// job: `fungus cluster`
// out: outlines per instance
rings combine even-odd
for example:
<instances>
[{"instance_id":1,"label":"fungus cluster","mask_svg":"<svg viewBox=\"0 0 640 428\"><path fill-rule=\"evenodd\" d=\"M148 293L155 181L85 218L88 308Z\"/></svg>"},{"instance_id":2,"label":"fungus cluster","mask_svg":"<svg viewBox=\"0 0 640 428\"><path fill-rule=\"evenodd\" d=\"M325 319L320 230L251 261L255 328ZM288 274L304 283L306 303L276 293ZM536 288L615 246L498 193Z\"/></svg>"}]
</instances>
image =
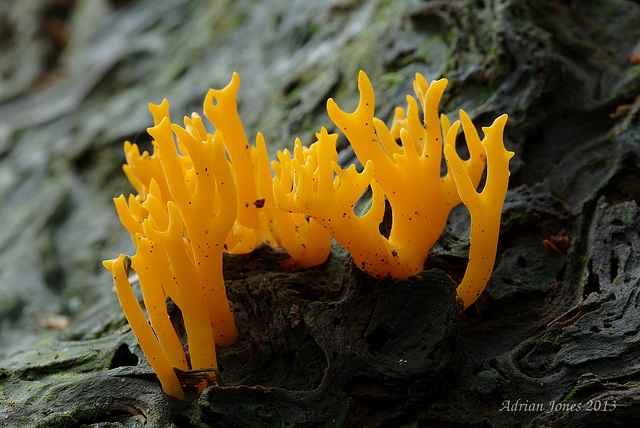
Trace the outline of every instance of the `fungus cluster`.
<instances>
[{"instance_id":1,"label":"fungus cluster","mask_svg":"<svg viewBox=\"0 0 640 428\"><path fill-rule=\"evenodd\" d=\"M344 113L331 98L326 105L333 122L346 136L364 168L359 174L353 165L345 170L338 165L335 145L338 134L330 134L324 129L316 135L318 140L308 150L296 145L293 158L288 153L280 153L274 188L276 203L287 211L304 213L322 224L340 244L348 250L361 270L375 277L405 278L421 271L431 248L443 231L451 209L463 201L471 215L470 260L465 277L456 292L465 309L474 302L486 286L495 261L502 205L507 191L509 174L508 163L513 154L504 148L503 133L507 118L505 114L496 119L491 127L483 127L484 139L480 139L468 115L461 109L460 120L452 124L445 115L438 116L438 106L448 80L443 79L429 83L418 73L413 89L417 98L407 96L408 108L406 114L402 108L397 108L391 129L374 116L374 91L365 72L360 72L359 80L360 102L354 113ZM464 161L458 157L454 146L461 123L471 158ZM384 212L385 198L389 201L393 216L389 238L381 235L379 228ZM372 203L366 214L358 217L354 212L355 204L368 187L372 193ZM487 177L482 192L476 192L485 167L488 163ZM443 148L448 172L441 178ZM421 116L418 101L423 109Z\"/></svg>"},{"instance_id":2,"label":"fungus cluster","mask_svg":"<svg viewBox=\"0 0 640 428\"><path fill-rule=\"evenodd\" d=\"M147 131L153 138L153 153L141 152L137 146L125 141L126 166L122 167L138 194L114 199L118 215L132 237L137 254L103 262L112 273L119 299L133 332L168 395L184 399L184 391L174 369L211 372L198 386L199 391L215 380L216 359L215 345L228 346L236 342L238 332L231 307L227 299L222 268L223 252L248 253L262 243L286 250L290 257L284 264L292 268L305 268L324 263L330 252L332 237L350 252L356 265L369 276L404 278L421 271L430 249L444 229L450 210L462 201L471 214L471 244L468 267L456 293L464 309L475 301L487 284L495 259L501 212L509 177L508 163L513 153L505 150L502 137L507 115L497 118L481 140L467 114L460 110L460 120L452 124L445 115L438 116L438 105L448 81L444 79L429 83L418 73L414 84L415 97L407 95L407 112L398 107L390 129L374 115L374 92L365 72L359 72L360 103L354 113L344 113L331 98L326 106L333 122L345 134L364 168L360 173L354 166L344 169L337 164L336 135L322 128L315 143L305 148L298 139L292 152L282 151L270 167L264 138L258 133L255 146L250 147L237 111L238 74L224 90L210 90L205 98L204 113L217 131L208 133L198 113L184 118L184 127L170 122L168 100L159 105L149 104L155 125ZM180 308L187 335L187 354L169 318L166 304L168 297ZM130 268L137 272L149 321L127 281ZM469 160L463 160L456 154L455 143L461 124L470 154ZM388 238L379 231L387 199L394 215ZM371 205L364 215L357 215L353 208L366 190L371 189ZM476 191L486 166L487 173L483 191ZM443 153L449 171L441 177Z\"/></svg>"}]
</instances>

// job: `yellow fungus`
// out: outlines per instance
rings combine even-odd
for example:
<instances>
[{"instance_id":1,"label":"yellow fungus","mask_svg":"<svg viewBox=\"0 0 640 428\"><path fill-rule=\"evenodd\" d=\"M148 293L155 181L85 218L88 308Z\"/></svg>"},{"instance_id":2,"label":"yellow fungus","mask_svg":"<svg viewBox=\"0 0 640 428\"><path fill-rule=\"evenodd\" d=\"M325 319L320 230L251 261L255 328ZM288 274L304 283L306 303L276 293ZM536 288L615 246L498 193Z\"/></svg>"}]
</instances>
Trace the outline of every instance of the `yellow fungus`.
<instances>
[{"instance_id":1,"label":"yellow fungus","mask_svg":"<svg viewBox=\"0 0 640 428\"><path fill-rule=\"evenodd\" d=\"M262 242L276 248L285 248L291 258L282 264L294 268L305 268L324 263L330 252L331 239L329 234L313 220L309 220L302 214L292 214L282 211L275 205L266 145L262 134L258 133L255 146L250 147L242 124L238 115L236 98L240 83L238 74L234 73L231 82L222 90L209 90L204 102L204 111L206 116L218 130L224 134L225 142L238 191L238 218L232 234L227 239L227 248L230 253L248 253Z\"/></svg>"},{"instance_id":2,"label":"yellow fungus","mask_svg":"<svg viewBox=\"0 0 640 428\"><path fill-rule=\"evenodd\" d=\"M239 254L249 253L263 243L275 248L285 248L291 257L282 264L292 268L307 268L323 263L330 253L331 237L318 223L302 214L291 214L278 209L273 199L271 172L265 141L261 134L257 134L255 147L250 146L238 114L236 99L240 81L239 76L234 72L231 82L221 90L210 90L206 95L203 108L206 116L224 137L224 142L237 192L237 217L225 241L225 250L230 253ZM177 134L177 144L181 154L173 149L170 159L161 160L162 155L158 139L153 141L154 150L152 154L145 152L141 154L137 146L126 141L125 148L127 163L123 168L127 176L138 192L140 202L145 201L153 180L159 191L156 197L163 205L175 199L170 188L177 186L174 181L176 172L180 172L182 191L194 192L197 172L193 167L194 160L185 146L191 138L206 140L209 136L200 116L195 113L184 119L184 127L170 124L168 100L164 100L160 105L149 104L155 126L152 132L167 139L171 131ZM139 210L124 220L125 226L134 236L141 226L133 223L140 223L146 216L145 210ZM125 204L124 200L118 200L116 204L120 213ZM213 211L218 210L218 198L213 200ZM216 167L211 164L205 173L211 173ZM171 165L167 172L165 162Z\"/></svg>"},{"instance_id":3,"label":"yellow fungus","mask_svg":"<svg viewBox=\"0 0 640 428\"><path fill-rule=\"evenodd\" d=\"M345 170L337 164L336 136L323 128L316 135L317 141L307 148L297 139L293 151L284 150L270 166L264 137L258 133L255 146L250 147L237 110L236 99L240 81L236 73L226 88L207 92L203 112L216 128L214 136L208 133L198 113L184 118L183 127L170 122L168 101L149 106L155 125L148 130L153 139L153 153L141 152L135 144L125 142L125 172L138 194L114 199L118 215L132 237L137 250L136 255L103 262L112 273L119 298L131 327L167 393L178 398L185 397L174 370L194 369L214 372L217 367L215 345L228 346L236 342L238 332L225 289L222 265L223 252L248 253L261 243L287 250L291 258L283 264L293 268L307 268L326 261L331 249L331 236L349 251L359 269L375 277L405 278L421 271L431 248L444 229L450 210L462 201L471 215L471 243L468 267L456 293L463 309L471 305L485 288L495 261L501 212L508 185L510 153L504 147L503 136L507 115L499 116L490 127L485 127L482 141L468 115L461 110L459 120L453 123L437 109L448 81L443 79L429 83L418 73L413 85L415 96L407 96L407 109L397 108L390 128L374 116L375 99L372 85L364 72L360 72L358 86L360 93L359 105L353 113L343 112L331 98L327 103L328 115L347 138L364 167L359 173L353 165ZM181 310L187 334L189 362L169 319L165 302L169 296ZM150 323L146 320L127 280L129 267L138 273ZM466 160L459 159L454 146L461 126L471 156ZM390 234L386 238L379 231L387 198L393 214ZM366 191L371 191L371 204L364 214L357 215L353 208ZM476 191L486 165L487 173L483 191ZM443 154L447 165L447 174L441 175ZM206 379L198 385L200 391L213 379Z\"/></svg>"},{"instance_id":4,"label":"yellow fungus","mask_svg":"<svg viewBox=\"0 0 640 428\"><path fill-rule=\"evenodd\" d=\"M159 379L165 392L169 395L178 399L184 399L185 395L172 365L147 321L141 308L129 284L128 277L128 268L125 264L126 256L121 254L118 259L103 261L104 266L112 272L119 300L128 321L143 351L147 357L151 366Z\"/></svg>"},{"instance_id":5,"label":"yellow fungus","mask_svg":"<svg viewBox=\"0 0 640 428\"><path fill-rule=\"evenodd\" d=\"M153 345L147 345L151 340L146 329L138 327L133 330L140 341L139 331L144 335L145 353L150 360L160 361L163 377L154 367L167 393L176 396L173 385L167 384L165 361L172 367L182 370L189 369L184 352L168 317L165 300L168 295L180 308L186 329L191 370L217 369L215 345L228 346L236 342L238 333L232 310L226 296L222 267L224 242L236 218L237 208L235 183L225 151L222 133L212 135L200 132L197 116L185 120L185 128L170 124L168 116L161 118L160 113L167 114L168 109L154 111L156 125L148 131L155 138L156 152L153 157L160 164L168 194L163 195L163 190L155 176L142 186L145 196L130 197L128 206L123 196L114 200L123 224L131 234L138 252L130 260L130 267L138 273L145 303L155 335ZM129 296L130 287L123 287L118 263L104 263L112 272L117 285L118 295ZM183 154L178 154L173 133L177 136ZM136 311L136 322L141 322ZM131 309L125 309L125 313L131 313ZM182 159L189 156L189 162ZM203 382L200 389L207 385Z\"/></svg>"},{"instance_id":6,"label":"yellow fungus","mask_svg":"<svg viewBox=\"0 0 640 428\"><path fill-rule=\"evenodd\" d=\"M491 127L484 128L487 163L487 175L484 189L478 193L463 163L458 156L452 143L445 146L445 154L447 162L453 174L463 203L467 206L471 217L470 248L468 265L463 279L457 290L457 295L465 309L477 299L484 289L492 272L496 255L502 209L507 190L510 173L508 167L510 158L515 154L505 149L503 143L503 132L507 119L506 114L497 118Z\"/></svg>"},{"instance_id":7,"label":"yellow fungus","mask_svg":"<svg viewBox=\"0 0 640 428\"><path fill-rule=\"evenodd\" d=\"M438 115L438 106L447 83L446 78L429 83L418 73L414 82L415 97L407 96L408 111L397 108L390 130L381 120L374 117L374 91L364 71L359 73L360 102L353 113L343 112L331 98L327 103L328 115L346 136L365 169L359 174L353 167L346 170L338 167L335 149L336 134L330 135L324 129L317 135L318 141L306 149L297 144L292 157L288 151L279 153L280 167L275 171L274 192L278 205L285 210L307 214L328 229L336 241L348 249L359 268L372 276L402 278L421 272L432 246L443 231L451 208L463 201L471 213L472 225L470 260L467 273L457 292L465 308L475 300L486 285L495 260L501 212L509 177L508 161L511 156L504 148L502 135L507 115L499 117L492 127L484 128L484 140L480 139L468 115L461 109L459 121L451 123L447 117ZM380 235L379 228L384 208L384 197L389 201L393 215L389 238ZM372 190L372 206L364 216L357 217L352 209L367 188ZM461 125L470 154L469 159L462 161L455 152L455 142ZM476 191L487 162L491 162L483 192L479 196ZM441 177L443 148L449 171Z\"/></svg>"}]
</instances>

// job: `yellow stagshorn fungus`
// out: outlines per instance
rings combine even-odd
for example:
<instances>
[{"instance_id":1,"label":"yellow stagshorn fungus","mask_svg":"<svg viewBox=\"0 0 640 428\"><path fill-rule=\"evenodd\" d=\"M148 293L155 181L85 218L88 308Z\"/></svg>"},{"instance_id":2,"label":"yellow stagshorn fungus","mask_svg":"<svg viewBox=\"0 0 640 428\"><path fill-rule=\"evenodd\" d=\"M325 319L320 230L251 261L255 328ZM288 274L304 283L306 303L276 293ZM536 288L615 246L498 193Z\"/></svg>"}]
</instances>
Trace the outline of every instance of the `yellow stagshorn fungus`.
<instances>
[{"instance_id":1,"label":"yellow stagshorn fungus","mask_svg":"<svg viewBox=\"0 0 640 428\"><path fill-rule=\"evenodd\" d=\"M210 90L204 101L204 113L217 129L214 136L207 132L198 114L184 118L184 127L170 123L168 102L149 106L156 125L148 130L153 139L154 153L141 153L136 145L125 142L126 165L122 168L139 194L114 199L119 217L133 238L137 254L103 262L113 275L119 299L133 331L168 395L182 399L185 395L174 369L215 370L217 366L215 345L228 346L236 341L238 332L225 289L222 267L222 252L247 253L261 243L285 248L291 257L286 265L300 269L322 263L330 254L330 236L347 249L360 269L375 277L405 278L421 271L430 249L442 232L451 209L462 201L471 214L471 244L468 267L456 292L464 309L474 302L485 287L495 260L501 212L508 184L510 153L504 148L503 135L507 115L497 118L481 140L467 114L460 110L460 121L451 124L445 115L438 117L438 106L447 82L443 79L429 83L418 73L413 86L417 99L407 95L408 113L398 107L390 130L374 114L374 92L365 73L359 73L360 104L354 113L345 113L330 99L327 106L330 117L347 137L365 168L359 173L354 166L344 169L337 164L336 134L329 134L324 127L317 135L317 142L306 148L297 139L293 151L278 152L278 160L270 163L276 176L272 178L264 137L258 133L255 147L250 147L237 111L238 74L223 90ZM187 334L189 360L167 314L166 298L175 301L182 313ZM129 268L137 272L149 319L148 323L128 281ZM389 238L380 234L379 227L385 212L385 196L392 208L393 220ZM463 161L456 153L455 142L461 124L471 157ZM355 215L354 206L368 188L372 191L371 205L364 215ZM449 172L441 178L441 159L444 153ZM476 192L486 165L487 175L483 191ZM200 391L209 383L206 379L198 385Z\"/></svg>"},{"instance_id":2,"label":"yellow stagshorn fungus","mask_svg":"<svg viewBox=\"0 0 640 428\"><path fill-rule=\"evenodd\" d=\"M331 249L331 237L318 223L302 214L292 214L277 208L273 196L271 171L264 138L258 133L256 146L250 148L237 112L236 97L240 79L235 73L231 82L224 90L209 92L205 100L204 112L217 127L215 136L208 133L199 115L195 113L184 119L184 127L170 123L168 100L158 105L150 104L155 126L147 130L153 138L154 153L140 153L137 145L125 142L126 165L122 168L139 195L114 199L118 215L133 239L137 252L135 256L105 261L104 265L112 272L121 304L136 336L168 394L180 398L184 396L172 367L182 370L217 369L215 345L228 346L236 342L238 333L233 314L226 296L222 267L222 253L226 250L233 253L249 253L260 243L286 248L291 257L282 264L296 268L315 266L325 261ZM181 309L187 333L190 365L167 315L166 297L170 297ZM127 281L130 267L138 274L152 330L147 323Z\"/></svg>"},{"instance_id":3,"label":"yellow stagshorn fungus","mask_svg":"<svg viewBox=\"0 0 640 428\"><path fill-rule=\"evenodd\" d=\"M143 351L148 358L150 364L160 381L165 392L169 395L179 399L185 399L184 392L173 367L185 367L180 363L180 359L171 362L163 346L148 323L142 310L129 284L128 277L131 260L122 254L118 259L104 261L104 266L112 272L117 293L122 307L129 323ZM178 350L183 352L181 345ZM156 324L155 330L159 329Z\"/></svg>"},{"instance_id":4,"label":"yellow stagshorn fungus","mask_svg":"<svg viewBox=\"0 0 640 428\"><path fill-rule=\"evenodd\" d=\"M328 134L324 129L317 135L318 141L306 150L297 145L292 158L288 152L279 154L280 165L274 179L274 192L277 204L285 210L307 214L328 229L336 241L349 250L356 264L365 272L375 277L403 278L421 272L430 249L442 232L451 209L462 201L470 210L472 221L470 260L466 274L457 291L464 309L473 303L485 287L495 261L501 211L507 188L509 174L508 163L513 153L505 150L502 136L507 116L500 116L491 127L483 128L485 135L481 141L468 115L460 110L460 121L451 124L445 115L438 117L438 106L447 82L443 79L429 83L418 73L413 88L417 98L407 95L408 113L398 108L390 131L374 114L374 93L366 73L359 72L360 103L354 113L344 113L331 98L326 106L332 120L347 137L364 168L359 174L353 166L345 170L338 165L335 144L337 136ZM383 216L385 195L391 205L393 216L391 231L388 238L381 235L378 229ZM463 162L455 152L455 142L461 122L471 157ZM359 218L354 212L354 205L369 186L372 192L372 204L367 213ZM479 195L476 191L485 167L485 162L489 164L484 190ZM442 146L449 172L441 178ZM419 112L418 101L422 107L423 117Z\"/></svg>"},{"instance_id":5,"label":"yellow stagshorn fungus","mask_svg":"<svg viewBox=\"0 0 640 428\"><path fill-rule=\"evenodd\" d=\"M214 126L225 135L225 143L238 190L238 219L233 235L228 238L227 246L230 253L250 253L259 243L265 243L275 248L285 248L291 258L283 264L289 267L304 268L315 266L324 262L330 254L331 244L331 237L322 227L313 220L301 214L282 211L275 204L266 145L262 134L258 133L255 146L250 148L242 123L238 115L236 99L240 83L239 75L234 72L231 82L222 90L210 89L204 100L204 113Z\"/></svg>"},{"instance_id":6,"label":"yellow stagshorn fungus","mask_svg":"<svg viewBox=\"0 0 640 428\"><path fill-rule=\"evenodd\" d=\"M225 239L231 229L237 213L236 190L232 173L225 153L222 133L213 136L202 132L201 123L194 119L185 119L185 128L170 123L166 114L149 132L155 139L158 161L166 178L165 189L171 197L168 202L163 202L162 187L154 178L138 197L130 196L128 206L123 195L115 200L117 210L123 224L130 232L137 250L136 255L130 258L122 255L117 259L104 262L105 267L111 270L120 302L133 331L167 393L178 398L183 398L184 394L172 367L184 370L189 369L183 348L169 320L165 301L168 295L180 308L186 329L191 368L195 370L215 370L217 366L215 345L227 346L235 343L238 333L232 311L227 299L222 270L222 258ZM147 322L128 282L129 267L137 272L154 335ZM178 155L173 132L178 136L180 148L190 157ZM200 389L207 385L203 382Z\"/></svg>"},{"instance_id":7,"label":"yellow stagshorn fungus","mask_svg":"<svg viewBox=\"0 0 640 428\"><path fill-rule=\"evenodd\" d=\"M234 73L231 82L223 90L210 89L204 100L204 114L223 135L238 193L238 214L232 230L225 240L225 250L234 254L250 253L257 245L264 243L275 248L285 248L290 258L282 263L286 266L294 268L306 268L323 263L330 253L331 237L320 225L302 214L293 214L281 210L274 204L271 174L266 146L263 136L258 132L255 146L250 147L242 124L238 115L236 99L240 81L238 74ZM151 181L155 180L160 188L160 201L164 204L172 200L168 181L157 154L158 148L154 140L154 154L140 153L137 145L125 142L126 164L123 168L127 176L142 198L146 197ZM200 117L194 112L190 119L185 118L185 128L202 136L208 135ZM165 99L161 105L149 105L157 127L164 118L169 118L169 102ZM192 159L187 155L180 157L180 161L187 170L191 167ZM178 143L183 153L183 145L179 134ZM189 176L185 180L192 184L194 177Z\"/></svg>"}]
</instances>

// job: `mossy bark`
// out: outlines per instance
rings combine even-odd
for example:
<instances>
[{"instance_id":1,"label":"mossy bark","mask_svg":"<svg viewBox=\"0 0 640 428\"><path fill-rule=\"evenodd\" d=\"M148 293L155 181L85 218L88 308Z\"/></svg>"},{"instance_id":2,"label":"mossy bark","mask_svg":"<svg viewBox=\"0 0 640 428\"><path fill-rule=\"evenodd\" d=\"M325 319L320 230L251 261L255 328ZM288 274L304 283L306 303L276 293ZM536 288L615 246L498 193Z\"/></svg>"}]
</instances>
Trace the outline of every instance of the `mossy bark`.
<instances>
[{"instance_id":1,"label":"mossy bark","mask_svg":"<svg viewBox=\"0 0 640 428\"><path fill-rule=\"evenodd\" d=\"M627 1L558 2L537 0L424 2L384 1L289 2L284 0L203 2L166 0L55 2L35 0L0 4L0 287L0 426L218 426L225 427L302 426L599 426L611 420L622 425L640 419L638 286L640 255L640 68L628 58L640 35L640 4ZM452 119L462 107L480 128L507 112L506 147L517 154L511 161L511 183L503 212L497 264L488 288L475 305L460 315L455 304L455 285L464 275L470 218L462 206L454 209L421 274L402 281L374 280L356 270L345 251L335 245L329 262L312 270L288 271L277 265L282 253L262 248L249 256L225 256L225 278L240 330L238 344L219 350L220 384L178 403L165 395L126 324L101 261L134 250L118 220L110 198L131 191L120 169L125 138L149 148L147 103L169 98L173 118L199 111L208 87L222 88L235 70L242 78L238 106L250 141L261 130L271 151L292 146L297 135L308 145L321 126L331 126L324 103L331 96L349 112L357 105L357 73L366 70L376 91L377 116L387 122L410 90L413 73L450 80L441 107ZM70 326L60 331L46 330L51 314L69 316ZM343 135L338 141L343 166L355 161Z\"/></svg>"}]
</instances>

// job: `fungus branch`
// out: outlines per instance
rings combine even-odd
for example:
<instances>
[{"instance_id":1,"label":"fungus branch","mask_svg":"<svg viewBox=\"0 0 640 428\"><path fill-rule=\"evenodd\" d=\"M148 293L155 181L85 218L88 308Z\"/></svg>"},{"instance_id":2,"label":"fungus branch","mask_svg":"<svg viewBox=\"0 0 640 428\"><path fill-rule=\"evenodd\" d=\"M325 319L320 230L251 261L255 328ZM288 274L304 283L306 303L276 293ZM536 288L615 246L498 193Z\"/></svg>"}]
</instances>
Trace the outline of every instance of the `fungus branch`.
<instances>
[{"instance_id":1,"label":"fungus branch","mask_svg":"<svg viewBox=\"0 0 640 428\"><path fill-rule=\"evenodd\" d=\"M218 133L214 137L204 132L198 117L194 115L191 119L185 119L185 128L170 124L168 116L160 119L156 116L157 125L148 131L155 139L158 160L168 184L169 200L165 202L161 187L153 177L145 189L146 197L130 197L128 206L123 196L115 200L118 214L133 238L138 252L130 260L130 267L138 273L143 295L155 336L149 336L147 320L138 316L141 311L121 268L123 255L118 260L105 262L105 266L112 271L120 300L136 337L144 337L145 353L150 360L158 359L163 375L160 379L167 393L180 398L173 384L173 378L166 374L165 362L181 370L188 369L184 351L168 318L165 299L168 295L180 307L187 334L191 369L217 369L215 345L228 346L236 342L238 333L232 311L227 299L222 270L222 258L224 241L236 217L237 206L235 185L225 152L222 134ZM177 151L173 132L178 136L178 146L190 156L187 162Z\"/></svg>"},{"instance_id":2,"label":"fungus branch","mask_svg":"<svg viewBox=\"0 0 640 428\"><path fill-rule=\"evenodd\" d=\"M458 188L462 201L470 212L471 223L469 262L463 279L457 290L457 295L465 309L476 300L485 288L493 269L496 256L502 209L507 190L510 173L508 168L509 162L514 153L506 150L503 141L503 132L508 117L504 114L496 119L491 127L482 128L485 135L483 142L486 148L487 158L487 177L483 191L478 193L468 171L455 151L455 147L451 144L445 145L445 156Z\"/></svg>"},{"instance_id":3,"label":"fungus branch","mask_svg":"<svg viewBox=\"0 0 640 428\"><path fill-rule=\"evenodd\" d=\"M397 278L403 278L421 271L430 249L443 231L449 212L460 200L453 177L449 174L440 177L443 137L451 146L455 143L460 120L451 125L446 116L438 117L438 105L447 83L445 79L428 83L419 73L414 83L414 91L424 112L421 118L417 100L411 96L407 96L408 107L406 116L401 108L397 109L391 131L374 114L374 91L365 73L361 71L359 78L360 102L354 113L344 113L331 98L327 103L328 113L338 128L344 132L362 164L367 165L366 171L375 178L375 194L386 196L392 208L393 220L389 238L379 237L378 224L363 230L351 213L341 217L339 232L336 219L323 220L327 215L307 209L303 211L327 227L337 241L349 249L357 264L366 272L377 277L391 276ZM485 162L484 148L468 116L461 111L461 120L471 156L463 165L475 186L479 183ZM358 251L352 241L364 243L363 250ZM293 185L303 188L305 180L301 178ZM309 190L306 196L299 196L297 200L307 200ZM297 190L296 195L305 193ZM286 209L293 211L289 204ZM353 189L356 194L361 189ZM352 236L357 233L357 240Z\"/></svg>"},{"instance_id":4,"label":"fungus branch","mask_svg":"<svg viewBox=\"0 0 640 428\"><path fill-rule=\"evenodd\" d=\"M364 271L376 277L386 276L388 269L399 269L396 259L392 254L387 241L378 231L384 214L384 194L381 188L373 178L375 165L369 160L361 174L357 172L354 165L345 170L337 164L337 153L335 147L337 134L329 134L323 127L321 132L316 134L318 141L306 149L297 139L292 160L289 151L279 153L279 166L275 168L276 172L273 189L276 202L281 208L290 212L303 213L311 217L328 230L337 242L349 251L357 265ZM354 212L354 205L369 186L372 191L372 205L364 215L358 217Z\"/></svg>"}]
</instances>

